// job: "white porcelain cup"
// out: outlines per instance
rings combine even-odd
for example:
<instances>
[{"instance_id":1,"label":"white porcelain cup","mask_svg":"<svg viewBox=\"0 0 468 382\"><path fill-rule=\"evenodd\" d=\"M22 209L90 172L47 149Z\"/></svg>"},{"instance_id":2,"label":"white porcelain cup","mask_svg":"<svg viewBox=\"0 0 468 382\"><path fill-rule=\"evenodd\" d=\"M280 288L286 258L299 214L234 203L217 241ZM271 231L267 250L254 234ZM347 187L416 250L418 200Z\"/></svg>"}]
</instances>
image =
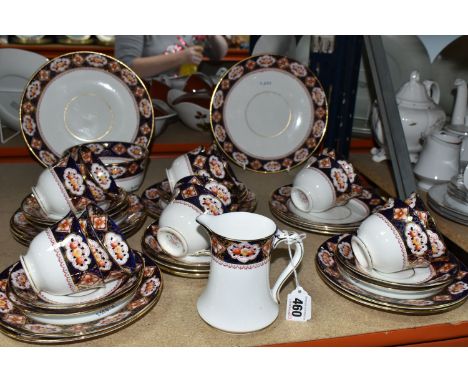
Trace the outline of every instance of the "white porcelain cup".
<instances>
[{"instance_id":1,"label":"white porcelain cup","mask_svg":"<svg viewBox=\"0 0 468 382\"><path fill-rule=\"evenodd\" d=\"M300 210L306 212L322 212L328 210L336 205L336 194L334 186L326 175L321 171L312 167L301 169L301 171L295 177L291 191L291 202Z\"/></svg>"},{"instance_id":2,"label":"white porcelain cup","mask_svg":"<svg viewBox=\"0 0 468 382\"><path fill-rule=\"evenodd\" d=\"M159 219L159 229L157 235L158 242L163 250L170 255L174 257L181 258L198 251L208 249L210 244L209 238L206 232L195 220L202 212L187 204L174 200L163 211Z\"/></svg>"},{"instance_id":3,"label":"white porcelain cup","mask_svg":"<svg viewBox=\"0 0 468 382\"><path fill-rule=\"evenodd\" d=\"M406 246L404 240L408 241L411 237L403 238L394 225L385 217L378 213L371 215L363 221L358 229L357 234L352 237L351 242L353 252L359 265L365 270L369 270L373 269L382 273L392 273L404 271L419 266L427 266L421 261L424 259L428 261L430 256L428 252L420 254L421 265L410 264L410 255ZM426 241L425 245L428 249L430 246L429 237L423 229L415 224L413 232L425 237Z\"/></svg>"},{"instance_id":4,"label":"white porcelain cup","mask_svg":"<svg viewBox=\"0 0 468 382\"><path fill-rule=\"evenodd\" d=\"M188 156L185 154L176 158L172 163L169 169L166 170L167 177L171 191L173 192L176 183L181 179L187 176L194 175L193 169Z\"/></svg>"},{"instance_id":5,"label":"white porcelain cup","mask_svg":"<svg viewBox=\"0 0 468 382\"><path fill-rule=\"evenodd\" d=\"M61 219L70 212L70 210L76 211L73 204L66 191L63 185L53 170L47 167L41 174L36 185L32 187L32 191L40 206L48 218L55 220Z\"/></svg>"},{"instance_id":6,"label":"white porcelain cup","mask_svg":"<svg viewBox=\"0 0 468 382\"><path fill-rule=\"evenodd\" d=\"M222 201L218 198L209 190L199 185L189 183L177 188L176 194L174 198L163 211L159 219L159 229L157 235L157 239L163 251L174 257L184 257L199 251L208 249L210 243L209 238L205 230L200 226L196 220L198 216L203 214L216 215L220 215L227 211L227 207L223 205Z\"/></svg>"},{"instance_id":7,"label":"white porcelain cup","mask_svg":"<svg viewBox=\"0 0 468 382\"><path fill-rule=\"evenodd\" d=\"M391 273L400 271L406 269L405 257L407 257L405 247L401 242L401 238L392 229L381 215L372 214L362 222L357 232L352 238L351 242L353 251L357 261L362 268L366 270L374 269L384 273Z\"/></svg>"},{"instance_id":8,"label":"white porcelain cup","mask_svg":"<svg viewBox=\"0 0 468 382\"><path fill-rule=\"evenodd\" d=\"M55 295L69 295L83 290L73 280L73 276L61 251L60 247L65 246L70 247L70 254L72 258L75 255L75 251L79 251L83 258L90 258L92 254L87 242L78 235L69 235L66 239L58 243L49 227L37 235L32 241L25 256L20 256L20 260L33 289L38 293L45 292ZM102 286L102 279L95 286ZM70 243L74 239L74 244Z\"/></svg>"}]
</instances>

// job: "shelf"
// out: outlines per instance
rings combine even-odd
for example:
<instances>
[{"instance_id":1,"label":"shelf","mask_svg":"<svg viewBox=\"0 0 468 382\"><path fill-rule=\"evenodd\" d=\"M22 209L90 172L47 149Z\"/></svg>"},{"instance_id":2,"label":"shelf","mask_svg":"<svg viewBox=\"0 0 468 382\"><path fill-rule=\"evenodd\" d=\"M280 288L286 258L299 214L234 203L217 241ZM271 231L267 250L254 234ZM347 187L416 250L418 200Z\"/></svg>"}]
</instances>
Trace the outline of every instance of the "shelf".
<instances>
[{"instance_id":1,"label":"shelf","mask_svg":"<svg viewBox=\"0 0 468 382\"><path fill-rule=\"evenodd\" d=\"M212 139L211 132L207 131L202 132L191 129L182 124L179 120L174 123L168 125L163 133L153 139L153 143L151 147L150 154L153 158L166 157L173 157L187 152L200 145L207 145L211 143ZM0 163L11 162L32 162L36 160L30 153L24 142L23 138L20 134L5 144L0 146Z\"/></svg>"},{"instance_id":2,"label":"shelf","mask_svg":"<svg viewBox=\"0 0 468 382\"><path fill-rule=\"evenodd\" d=\"M308 233L304 243L306 253L298 274L302 285L312 297L313 305L312 320L306 323L289 322L284 319L286 296L294 287L293 280L288 280L281 292L280 316L272 325L261 331L242 336L225 333L208 326L197 314L196 301L206 285L206 280L186 279L163 273L164 288L159 302L151 311L135 323L120 331L111 335L81 343L82 346L261 346L265 345L300 346L383 346L406 345L451 345L468 346L468 310L466 305L449 312L432 316L408 316L378 311L352 302L338 295L323 283L316 270L314 262L317 249L327 236ZM22 199L30 189L43 168L36 163L0 164L0 206L0 219L3 228L0 232L0 244L2 251L0 262L1 270L16 261L25 249L12 238L8 231L8 221ZM291 182L297 171L273 175L245 172L234 166L235 173L257 194L258 204L257 213L269 216L268 197L274 188ZM172 159L151 159L144 183L139 192L163 178ZM288 261L288 254L285 246L275 250L272 260L270 280L272 284ZM144 227L138 233L129 239L130 246L141 249L140 242ZM22 344L0 334L0 346L17 346ZM287 225L277 222L279 228L292 230ZM151 223L153 219L147 218L145 226Z\"/></svg>"},{"instance_id":3,"label":"shelf","mask_svg":"<svg viewBox=\"0 0 468 382\"><path fill-rule=\"evenodd\" d=\"M114 56L114 45L100 45L96 44L90 45L83 45L77 44L73 45L57 44L0 44L0 48L10 48L28 50L42 55L50 59L66 53L78 51L92 51L106 54ZM235 48L229 48L226 56L218 62L228 62L239 61L249 57L248 50ZM204 59L208 61L210 59L206 58Z\"/></svg>"}]
</instances>

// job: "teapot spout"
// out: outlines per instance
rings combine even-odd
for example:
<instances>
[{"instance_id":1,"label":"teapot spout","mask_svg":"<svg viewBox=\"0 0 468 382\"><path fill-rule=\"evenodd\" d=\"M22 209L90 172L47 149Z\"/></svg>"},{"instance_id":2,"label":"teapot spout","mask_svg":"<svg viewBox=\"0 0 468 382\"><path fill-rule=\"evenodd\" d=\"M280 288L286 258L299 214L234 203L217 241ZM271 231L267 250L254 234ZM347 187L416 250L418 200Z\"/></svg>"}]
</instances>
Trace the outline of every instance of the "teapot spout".
<instances>
[{"instance_id":1,"label":"teapot spout","mask_svg":"<svg viewBox=\"0 0 468 382\"><path fill-rule=\"evenodd\" d=\"M464 125L465 121L465 117L467 112L467 103L468 99L467 94L467 84L465 80L461 79L456 79L454 83L457 89L455 103L453 112L452 117L452 125Z\"/></svg>"}]
</instances>

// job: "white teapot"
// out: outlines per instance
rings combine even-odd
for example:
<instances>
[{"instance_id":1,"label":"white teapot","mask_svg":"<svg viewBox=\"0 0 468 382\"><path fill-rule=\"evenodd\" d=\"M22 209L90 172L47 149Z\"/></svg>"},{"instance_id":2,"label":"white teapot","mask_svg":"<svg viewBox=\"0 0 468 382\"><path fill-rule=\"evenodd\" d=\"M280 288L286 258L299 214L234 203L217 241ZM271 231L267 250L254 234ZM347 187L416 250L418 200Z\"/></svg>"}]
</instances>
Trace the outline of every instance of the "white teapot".
<instances>
[{"instance_id":1,"label":"white teapot","mask_svg":"<svg viewBox=\"0 0 468 382\"><path fill-rule=\"evenodd\" d=\"M396 95L396 100L398 107L411 162L416 164L422 147L422 140L433 132L439 130L444 126L446 119L445 113L438 105L440 97L440 92L439 85L435 82L426 80L421 83L419 71L415 70L410 74L410 80L402 86ZM383 135L381 123L373 117L372 127L379 141L383 141Z\"/></svg>"}]
</instances>

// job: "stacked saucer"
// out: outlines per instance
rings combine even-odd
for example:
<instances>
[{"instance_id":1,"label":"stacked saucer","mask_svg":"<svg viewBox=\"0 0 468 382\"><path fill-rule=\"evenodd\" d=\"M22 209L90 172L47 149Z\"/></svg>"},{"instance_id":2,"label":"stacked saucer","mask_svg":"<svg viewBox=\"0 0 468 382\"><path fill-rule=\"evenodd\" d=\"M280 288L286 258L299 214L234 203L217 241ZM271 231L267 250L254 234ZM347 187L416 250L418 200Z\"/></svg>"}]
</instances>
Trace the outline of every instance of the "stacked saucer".
<instances>
[{"instance_id":1,"label":"stacked saucer","mask_svg":"<svg viewBox=\"0 0 468 382\"><path fill-rule=\"evenodd\" d=\"M429 189L427 198L429 206L440 215L459 224L468 225L468 191L465 186L462 178L458 176L454 176L450 182L437 185L435 185Z\"/></svg>"},{"instance_id":2,"label":"stacked saucer","mask_svg":"<svg viewBox=\"0 0 468 382\"><path fill-rule=\"evenodd\" d=\"M23 200L19 209L17 209L10 219L10 231L13 237L23 245L28 246L32 239L42 230L55 224L57 220L48 218L38 203L33 194L29 194ZM108 214L119 226L122 232L128 237L137 232L144 222L146 218L145 208L139 196L133 194L129 194L121 189L118 197L107 203L101 204L103 208Z\"/></svg>"},{"instance_id":3,"label":"stacked saucer","mask_svg":"<svg viewBox=\"0 0 468 382\"><path fill-rule=\"evenodd\" d=\"M236 178L226 159L213 144L207 149L199 147L175 159L171 166L167 171L168 178L149 187L143 192L142 199L147 211L155 220L146 230L142 238L142 248L145 254L153 259L163 271L179 276L191 278L208 278L211 260L209 246L209 240L197 230L198 224L195 220L196 215L202 213L217 214L236 211L253 212L257 203L255 194ZM181 247L184 253L178 253ZM172 244L179 248L171 248Z\"/></svg>"},{"instance_id":4,"label":"stacked saucer","mask_svg":"<svg viewBox=\"0 0 468 382\"><path fill-rule=\"evenodd\" d=\"M421 315L441 313L456 308L465 302L468 297L468 268L463 264L451 253L438 258L434 258L429 267L416 271L412 277L399 277L399 275L387 275L376 272L367 272L360 267L353 252L351 241L352 235L346 234L333 237L322 244L317 253L316 264L320 275L327 285L338 293L351 300L367 306L387 311L412 315Z\"/></svg>"},{"instance_id":5,"label":"stacked saucer","mask_svg":"<svg viewBox=\"0 0 468 382\"><path fill-rule=\"evenodd\" d=\"M324 242L317 251L316 262L318 271L325 283L338 293L356 302L381 310L412 315L421 315L441 313L455 308L464 303L468 297L468 268L457 259L454 254L448 251L437 231L433 220L419 199L414 194L404 202L391 199L377 212L373 214L361 224L356 234L349 233L335 236Z\"/></svg>"},{"instance_id":6,"label":"stacked saucer","mask_svg":"<svg viewBox=\"0 0 468 382\"><path fill-rule=\"evenodd\" d=\"M117 224L98 206L92 204L78 217L72 211L52 226L40 232L31 243L25 255L20 255L20 261L8 267L0 273L0 331L13 338L28 342L39 343L64 343L84 340L114 332L135 321L157 303L162 289L162 282L160 270L156 263L147 256L130 248Z\"/></svg>"},{"instance_id":7,"label":"stacked saucer","mask_svg":"<svg viewBox=\"0 0 468 382\"><path fill-rule=\"evenodd\" d=\"M0 273L0 304L3 308L0 312L0 330L3 334L21 341L43 344L61 344L86 340L115 332L136 321L152 308L158 302L162 289L162 282L160 270L152 260L143 254L136 252L138 266L136 274L130 277L123 274L112 281L108 282L104 288L100 288L90 293L73 296L56 296L44 293L36 293L25 275L23 267L19 262L10 266Z\"/></svg>"},{"instance_id":8,"label":"stacked saucer","mask_svg":"<svg viewBox=\"0 0 468 382\"><path fill-rule=\"evenodd\" d=\"M304 212L295 207L291 200L291 192L292 184L277 188L271 195L269 201L270 210L275 217L287 224L291 226L308 232L319 233L328 235L349 232L358 228L360 223L377 207L382 205L384 201L381 197L371 192L370 190L364 189L361 195L351 199L344 205L335 207L327 211L317 213L311 212Z\"/></svg>"},{"instance_id":9,"label":"stacked saucer","mask_svg":"<svg viewBox=\"0 0 468 382\"><path fill-rule=\"evenodd\" d=\"M269 201L269 206L272 214L280 220L295 228L310 232L326 234L334 234L352 231L377 207L384 203L383 199L371 192L366 180L355 172L352 164L343 159L337 159L335 151L326 148L316 157L311 157L304 168L295 176L293 184L280 187L271 194Z\"/></svg>"}]
</instances>

